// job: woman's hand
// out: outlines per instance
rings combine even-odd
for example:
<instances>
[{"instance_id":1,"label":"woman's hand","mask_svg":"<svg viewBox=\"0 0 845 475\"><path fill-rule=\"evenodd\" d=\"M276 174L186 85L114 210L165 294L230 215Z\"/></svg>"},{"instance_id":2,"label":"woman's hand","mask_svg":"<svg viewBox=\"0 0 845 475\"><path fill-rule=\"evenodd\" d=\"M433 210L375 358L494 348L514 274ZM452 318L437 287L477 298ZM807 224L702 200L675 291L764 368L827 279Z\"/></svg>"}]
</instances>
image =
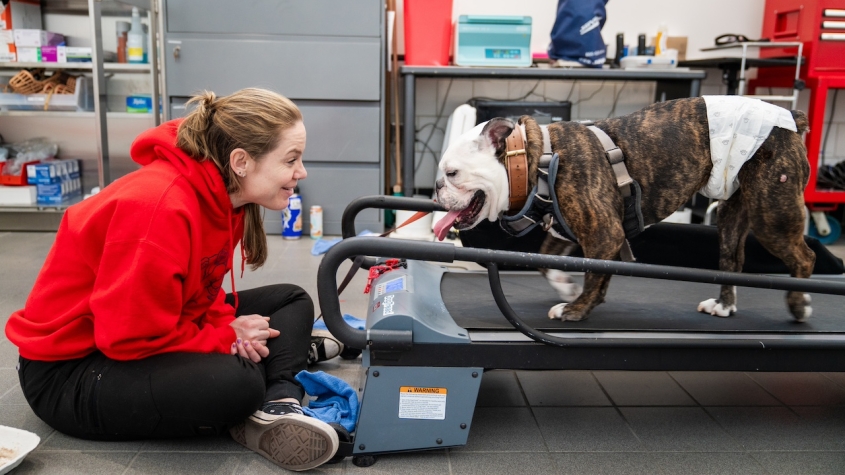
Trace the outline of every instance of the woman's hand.
<instances>
[{"instance_id":1,"label":"woman's hand","mask_svg":"<svg viewBox=\"0 0 845 475\"><path fill-rule=\"evenodd\" d=\"M238 355L259 364L262 358L266 358L269 354L269 349L265 346L259 343L255 342L251 344L251 342L238 339L232 345L230 353L233 355Z\"/></svg>"},{"instance_id":2,"label":"woman's hand","mask_svg":"<svg viewBox=\"0 0 845 475\"><path fill-rule=\"evenodd\" d=\"M230 352L233 355L238 355L257 363L269 355L269 350L266 345L268 339L277 337L280 333L279 331L269 327L269 322L270 318L255 314L239 316L230 324L236 332L237 340L232 344Z\"/></svg>"},{"instance_id":3,"label":"woman's hand","mask_svg":"<svg viewBox=\"0 0 845 475\"><path fill-rule=\"evenodd\" d=\"M269 322L270 318L255 314L238 316L230 325L235 331L236 337L242 341L247 341L265 346L268 339L277 337L280 333L279 331L269 327Z\"/></svg>"}]
</instances>

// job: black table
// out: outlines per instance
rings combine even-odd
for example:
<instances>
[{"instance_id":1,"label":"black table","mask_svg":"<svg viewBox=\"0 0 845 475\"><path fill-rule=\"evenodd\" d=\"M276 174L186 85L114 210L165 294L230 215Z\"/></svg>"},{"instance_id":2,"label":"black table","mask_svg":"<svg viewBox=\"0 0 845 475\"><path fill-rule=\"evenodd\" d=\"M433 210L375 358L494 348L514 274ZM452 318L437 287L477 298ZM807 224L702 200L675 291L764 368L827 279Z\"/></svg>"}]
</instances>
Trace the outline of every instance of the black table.
<instances>
[{"instance_id":1,"label":"black table","mask_svg":"<svg viewBox=\"0 0 845 475\"><path fill-rule=\"evenodd\" d=\"M679 61L679 67L702 68L717 68L722 70L722 76L723 80L727 86L727 95L736 95L739 82L739 75L742 64L742 57L720 57L718 58L708 58ZM756 67L773 67L796 66L796 58L745 58L745 69Z\"/></svg>"},{"instance_id":2,"label":"black table","mask_svg":"<svg viewBox=\"0 0 845 475\"><path fill-rule=\"evenodd\" d=\"M509 80L513 79L542 80L552 79L569 80L656 81L655 102L685 97L695 97L700 95L701 80L707 76L705 71L671 69L659 70L639 70L576 68L499 68L436 66L402 66L399 71L405 79L404 118L404 141L402 151L402 169L403 190L404 196L413 196L414 185L415 105L415 83L417 78L439 78L498 79Z\"/></svg>"}]
</instances>

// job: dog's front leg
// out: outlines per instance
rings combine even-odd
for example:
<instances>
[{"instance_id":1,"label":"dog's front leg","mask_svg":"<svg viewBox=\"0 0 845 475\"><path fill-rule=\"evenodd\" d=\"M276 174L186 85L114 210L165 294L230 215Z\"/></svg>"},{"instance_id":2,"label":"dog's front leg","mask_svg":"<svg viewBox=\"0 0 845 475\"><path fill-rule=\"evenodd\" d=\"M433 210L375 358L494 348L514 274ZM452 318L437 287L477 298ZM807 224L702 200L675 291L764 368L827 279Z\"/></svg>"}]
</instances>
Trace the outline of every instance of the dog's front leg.
<instances>
[{"instance_id":1,"label":"dog's front leg","mask_svg":"<svg viewBox=\"0 0 845 475\"><path fill-rule=\"evenodd\" d=\"M590 272L585 272L584 287L580 295L571 303L563 303L553 306L548 313L549 318L567 321L578 321L586 319L593 308L604 301L611 275L597 274Z\"/></svg>"},{"instance_id":2,"label":"dog's front leg","mask_svg":"<svg viewBox=\"0 0 845 475\"><path fill-rule=\"evenodd\" d=\"M591 272L585 272L583 291L572 303L564 303L553 306L548 313L549 318L570 321L579 321L587 318L592 309L604 301L611 275L607 274L598 274ZM624 232L620 222L614 222L604 233L599 230L579 238L585 257L593 259L611 260L618 259L620 251L625 239Z\"/></svg>"},{"instance_id":3,"label":"dog's front leg","mask_svg":"<svg viewBox=\"0 0 845 475\"><path fill-rule=\"evenodd\" d=\"M550 285L558 294L561 299L566 303L573 302L581 293L582 287L572 279L570 275L563 271L558 269L549 269L541 268L539 272L543 273ZM560 256L568 256L578 245L566 239L556 237L553 233L549 233L546 237L540 249L541 254Z\"/></svg>"}]
</instances>

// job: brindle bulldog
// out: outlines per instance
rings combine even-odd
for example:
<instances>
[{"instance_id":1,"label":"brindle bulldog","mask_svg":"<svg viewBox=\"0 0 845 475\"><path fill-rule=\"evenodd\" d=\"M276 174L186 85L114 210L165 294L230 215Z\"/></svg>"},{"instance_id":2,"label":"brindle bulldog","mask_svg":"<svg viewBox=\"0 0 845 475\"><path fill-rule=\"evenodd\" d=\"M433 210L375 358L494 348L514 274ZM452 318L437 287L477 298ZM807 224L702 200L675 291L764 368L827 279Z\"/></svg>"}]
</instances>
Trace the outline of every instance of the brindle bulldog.
<instances>
[{"instance_id":1,"label":"brindle bulldog","mask_svg":"<svg viewBox=\"0 0 845 475\"><path fill-rule=\"evenodd\" d=\"M783 261L794 277L809 278L816 258L804 241L804 189L810 173L802 136L809 126L804 112L789 111L751 99L735 97L727 102L739 111L730 118L720 117L712 98L688 98L653 104L630 115L595 122L595 126L605 132L623 153L629 174L640 186L642 223L646 226L661 221L685 204L695 193L713 184L738 187L732 195L725 194L717 209L721 270L740 272L744 262L744 242L750 229L769 252ZM616 177L598 136L578 122L558 122L547 126L552 151L559 155L559 166L554 188L563 218L588 259L618 260L626 238L623 228L623 200ZM517 125L508 119L496 118L469 131L448 148L439 164L444 176L436 182L437 202L449 212L434 228L441 241L452 225L459 230L471 229L484 219L494 221L509 210L509 186L506 168L506 140ZM586 272L582 293L569 303L556 304L549 312L549 317L572 321L584 320L595 306L603 302L611 276ZM523 128L528 167L529 191L536 185L538 164L544 148L541 127L529 115L518 119ZM698 304L698 311L726 318L736 311L736 288L723 284L718 299L708 299ZM745 137L756 144L756 151L737 138L735 121L768 120L774 115L782 119L764 133ZM809 295L792 290L785 295L789 310L797 321L804 321L812 314ZM558 272L551 281L567 302L575 286ZM735 155L748 154L739 164L713 151L721 147ZM548 253L557 245L549 241L543 248ZM757 116L742 112L757 107ZM733 138L740 144L728 144Z\"/></svg>"}]
</instances>

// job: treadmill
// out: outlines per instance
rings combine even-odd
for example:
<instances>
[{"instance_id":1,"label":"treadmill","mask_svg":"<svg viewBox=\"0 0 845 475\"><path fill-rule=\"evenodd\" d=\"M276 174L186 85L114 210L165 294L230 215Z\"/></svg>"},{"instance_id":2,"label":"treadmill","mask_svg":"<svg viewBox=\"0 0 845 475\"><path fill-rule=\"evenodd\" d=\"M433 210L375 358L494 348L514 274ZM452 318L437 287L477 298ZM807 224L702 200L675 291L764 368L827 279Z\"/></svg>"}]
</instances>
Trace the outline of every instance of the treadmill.
<instances>
[{"instance_id":1,"label":"treadmill","mask_svg":"<svg viewBox=\"0 0 845 475\"><path fill-rule=\"evenodd\" d=\"M715 227L696 225L653 225L659 230L653 264L643 263L639 256L648 254L648 243L631 242L637 261L633 263L547 255L521 251L459 247L452 244L356 236L354 222L358 212L369 208L432 212L443 209L431 200L371 195L357 199L346 208L342 220L344 239L327 252L318 269L318 299L327 327L347 347L361 350L365 379L357 427L353 440L341 446L359 467L374 463L376 454L466 445L482 374L489 369L538 370L787 371L845 371L845 276L842 263L812 238L807 238L817 255L816 274L808 280L777 275L727 272L659 263L684 233L707 235L715 246ZM547 318L548 309L561 301L538 270L541 266L576 273L588 271L613 274L605 302L595 308L584 322L564 322ZM371 269L372 281L364 331L348 326L343 320L338 296L337 271L346 259L354 259L353 268ZM721 284L738 285L738 312L727 319L696 312L698 302L717 295ZM797 290L812 294L813 315L804 323L795 322L785 304L784 290ZM487 271L454 271L437 264L455 261L476 262ZM745 268L754 270L755 240L750 235ZM718 251L702 245L687 253L696 258ZM756 267L778 271L779 262L768 262Z\"/></svg>"}]
</instances>

